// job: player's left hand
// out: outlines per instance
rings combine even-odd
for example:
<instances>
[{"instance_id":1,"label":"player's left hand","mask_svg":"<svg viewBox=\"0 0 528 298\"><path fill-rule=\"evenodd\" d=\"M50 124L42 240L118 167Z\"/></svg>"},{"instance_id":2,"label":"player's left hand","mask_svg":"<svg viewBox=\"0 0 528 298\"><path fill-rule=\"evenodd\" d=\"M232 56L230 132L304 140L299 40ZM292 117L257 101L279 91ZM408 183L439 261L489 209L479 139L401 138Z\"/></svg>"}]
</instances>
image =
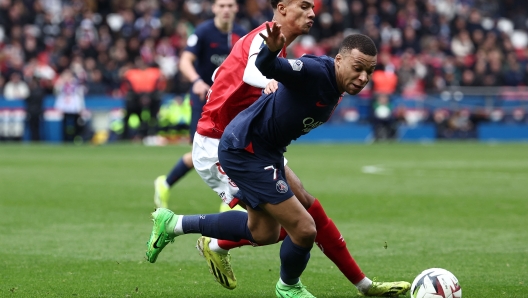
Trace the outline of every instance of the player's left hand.
<instances>
[{"instance_id":1,"label":"player's left hand","mask_svg":"<svg viewBox=\"0 0 528 298\"><path fill-rule=\"evenodd\" d=\"M276 22L273 22L273 26L270 30L269 23L266 23L267 36L266 36L261 33L258 34L263 38L271 52L275 52L283 48L286 41L286 37L285 36L281 31L281 25Z\"/></svg>"},{"instance_id":2,"label":"player's left hand","mask_svg":"<svg viewBox=\"0 0 528 298\"><path fill-rule=\"evenodd\" d=\"M265 95L266 94L270 94L274 92L278 89L278 82L276 80L272 79L266 86L264 90Z\"/></svg>"},{"instance_id":3,"label":"player's left hand","mask_svg":"<svg viewBox=\"0 0 528 298\"><path fill-rule=\"evenodd\" d=\"M192 88L192 92L198 95L201 101L204 101L207 93L210 88L210 87L208 84L201 80L199 80L193 84Z\"/></svg>"}]
</instances>

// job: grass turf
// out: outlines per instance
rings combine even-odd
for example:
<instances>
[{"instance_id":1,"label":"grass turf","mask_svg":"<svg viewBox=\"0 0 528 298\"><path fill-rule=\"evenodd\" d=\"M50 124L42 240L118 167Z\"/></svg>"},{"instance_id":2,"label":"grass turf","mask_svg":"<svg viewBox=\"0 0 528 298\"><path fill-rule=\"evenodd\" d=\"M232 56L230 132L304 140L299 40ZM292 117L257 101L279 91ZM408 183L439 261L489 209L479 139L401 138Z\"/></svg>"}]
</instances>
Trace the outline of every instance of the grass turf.
<instances>
[{"instance_id":1,"label":"grass turf","mask_svg":"<svg viewBox=\"0 0 528 298\"><path fill-rule=\"evenodd\" d=\"M194 247L197 235L180 236L162 252L156 264L150 264L142 259L151 228L150 213L153 209L153 182L156 176L167 173L189 146L147 147L138 145L64 146L1 144L0 150L0 297L273 297L279 270L278 245L257 248L243 247L232 251L233 266L239 282L238 288L232 291L225 290L215 282ZM290 166L302 180L306 188L320 199L328 215L336 222L356 260L368 276L380 280L411 280L425 268L440 267L452 271L459 279L465 297L528 297L528 188L528 144L437 143L431 144L318 145L300 144L291 145L286 155ZM310 262L301 279L316 297L356 297L356 290L318 249L314 248ZM220 200L201 180L196 173L191 172L172 189L171 209L184 214L217 212Z\"/></svg>"}]
</instances>

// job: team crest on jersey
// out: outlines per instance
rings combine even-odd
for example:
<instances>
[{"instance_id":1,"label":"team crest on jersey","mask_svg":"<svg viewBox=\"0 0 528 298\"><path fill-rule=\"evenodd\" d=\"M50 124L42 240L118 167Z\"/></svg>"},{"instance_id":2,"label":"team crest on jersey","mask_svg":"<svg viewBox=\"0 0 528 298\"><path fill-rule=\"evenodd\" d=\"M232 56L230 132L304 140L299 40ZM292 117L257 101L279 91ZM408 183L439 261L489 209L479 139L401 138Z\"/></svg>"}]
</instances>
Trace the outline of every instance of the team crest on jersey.
<instances>
[{"instance_id":1,"label":"team crest on jersey","mask_svg":"<svg viewBox=\"0 0 528 298\"><path fill-rule=\"evenodd\" d=\"M287 192L289 188L286 182L282 180L278 180L276 184L276 190L280 193L285 193Z\"/></svg>"},{"instance_id":2,"label":"team crest on jersey","mask_svg":"<svg viewBox=\"0 0 528 298\"><path fill-rule=\"evenodd\" d=\"M289 59L288 61L294 71L299 71L301 70L303 66L303 62L299 60L293 60Z\"/></svg>"}]
</instances>

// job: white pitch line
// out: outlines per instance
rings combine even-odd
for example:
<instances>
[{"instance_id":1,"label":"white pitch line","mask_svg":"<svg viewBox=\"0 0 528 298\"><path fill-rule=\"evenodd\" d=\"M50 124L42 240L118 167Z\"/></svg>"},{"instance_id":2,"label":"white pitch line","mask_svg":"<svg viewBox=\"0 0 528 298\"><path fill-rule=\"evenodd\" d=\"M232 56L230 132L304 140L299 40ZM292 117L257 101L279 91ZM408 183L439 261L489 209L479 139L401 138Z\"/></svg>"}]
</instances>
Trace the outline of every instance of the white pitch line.
<instances>
[{"instance_id":1,"label":"white pitch line","mask_svg":"<svg viewBox=\"0 0 528 298\"><path fill-rule=\"evenodd\" d=\"M361 170L362 170L363 173L370 174L385 174L387 173L386 169L381 166L371 165L366 165L368 166L363 166Z\"/></svg>"}]
</instances>

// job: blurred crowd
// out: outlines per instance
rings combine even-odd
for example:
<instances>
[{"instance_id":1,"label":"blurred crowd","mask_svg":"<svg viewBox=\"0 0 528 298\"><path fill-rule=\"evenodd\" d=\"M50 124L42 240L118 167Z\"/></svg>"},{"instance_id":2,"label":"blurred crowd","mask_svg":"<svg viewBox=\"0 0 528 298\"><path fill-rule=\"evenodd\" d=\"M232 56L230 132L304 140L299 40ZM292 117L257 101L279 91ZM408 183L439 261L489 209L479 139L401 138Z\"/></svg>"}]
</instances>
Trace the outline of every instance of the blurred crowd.
<instances>
[{"instance_id":1,"label":"blurred crowd","mask_svg":"<svg viewBox=\"0 0 528 298\"><path fill-rule=\"evenodd\" d=\"M159 105L160 92L182 94L188 92L189 82L178 72L178 62L187 40L197 24L212 17L210 1L196 0L0 0L0 93L4 99L31 99L34 104L34 117L38 118L43 112L36 107L42 102L42 95L54 93L59 98L64 95L66 104L55 106L64 113L73 115L71 121L74 128L84 108L84 95L101 95L117 98L128 98L131 90L140 88ZM310 34L302 37L290 46L288 55L294 58L305 53L335 55L343 36L355 32L366 34L374 40L379 50L378 66L369 85L363 93L386 115L391 99L382 95L399 94L408 98L419 98L425 94L440 93L448 87L511 86L528 86L528 25L526 0L315 0L316 19ZM249 31L265 21L271 20L272 12L269 0L239 0L240 9L236 21ZM137 69L156 73L147 90L143 90L144 81L131 79ZM429 119L441 119L441 113L433 117L431 111ZM127 106L127 113L139 107ZM389 115L397 117L391 109Z\"/></svg>"},{"instance_id":2,"label":"blurred crowd","mask_svg":"<svg viewBox=\"0 0 528 298\"><path fill-rule=\"evenodd\" d=\"M448 86L513 86L528 85L527 8L523 0L315 0L316 21L309 35L303 37L290 48L290 55L297 56L306 53L334 55L342 36L352 32L359 32L369 35L376 43L380 51L379 71L383 72L374 83L390 92L397 92L410 96L427 92L437 92ZM38 78L41 85L49 91L62 72L69 69L85 88L85 93L91 95L103 94L117 97L124 96L123 75L128 69L135 68L138 56L149 65L158 65L167 83L164 92L185 93L189 84L178 73L178 59L194 26L211 17L210 1L156 0L0 0L0 88L7 99L23 96L28 92L23 85L33 77ZM272 11L268 0L239 0L240 10L236 21L249 30L271 18ZM391 88L383 86L387 79L391 83Z\"/></svg>"}]
</instances>

